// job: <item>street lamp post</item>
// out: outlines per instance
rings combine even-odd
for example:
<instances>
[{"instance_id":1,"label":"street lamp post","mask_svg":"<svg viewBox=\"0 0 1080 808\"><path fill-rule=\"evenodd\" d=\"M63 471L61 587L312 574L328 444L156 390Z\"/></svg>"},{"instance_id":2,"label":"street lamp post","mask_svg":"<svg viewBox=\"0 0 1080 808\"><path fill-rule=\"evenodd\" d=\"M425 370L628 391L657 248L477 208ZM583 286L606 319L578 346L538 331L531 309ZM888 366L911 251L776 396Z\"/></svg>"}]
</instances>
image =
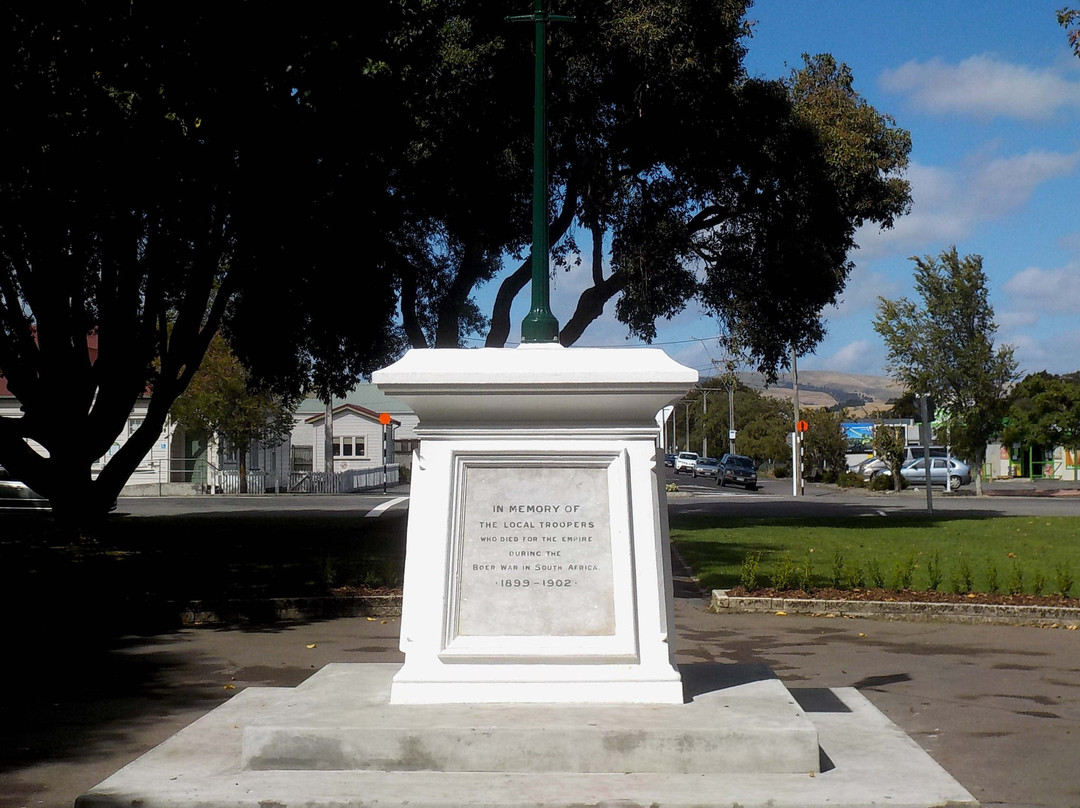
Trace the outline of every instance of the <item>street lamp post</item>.
<instances>
[{"instance_id":1,"label":"street lamp post","mask_svg":"<svg viewBox=\"0 0 1080 808\"><path fill-rule=\"evenodd\" d=\"M534 10L531 15L511 16L505 19L514 22L533 22L535 26L534 118L533 190L532 199L533 212L531 262L532 277L531 281L532 309L522 324L522 343L558 343L560 325L550 310L550 293L548 271L548 197L546 149L547 145L546 74L546 30L548 23L558 21L572 21L574 17L551 14L543 10L543 0L534 0Z\"/></svg>"}]
</instances>

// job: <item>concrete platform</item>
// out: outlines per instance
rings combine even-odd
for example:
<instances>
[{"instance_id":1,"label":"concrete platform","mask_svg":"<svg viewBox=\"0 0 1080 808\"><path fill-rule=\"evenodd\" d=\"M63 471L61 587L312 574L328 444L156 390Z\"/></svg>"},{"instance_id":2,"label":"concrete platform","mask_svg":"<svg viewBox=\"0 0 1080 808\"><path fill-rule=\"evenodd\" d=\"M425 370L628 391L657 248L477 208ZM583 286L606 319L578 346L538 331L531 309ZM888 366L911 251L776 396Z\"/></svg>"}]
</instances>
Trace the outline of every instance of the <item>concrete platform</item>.
<instances>
[{"instance_id":1,"label":"concrete platform","mask_svg":"<svg viewBox=\"0 0 1080 808\"><path fill-rule=\"evenodd\" d=\"M241 766L252 770L338 770L553 773L658 772L687 774L713 772L809 773L819 771L818 732L786 688L765 665L684 665L684 684L691 698L682 705L534 704L391 705L388 698L397 664L329 664L296 689L292 697L270 716L256 718L244 727Z\"/></svg>"},{"instance_id":2,"label":"concrete platform","mask_svg":"<svg viewBox=\"0 0 1080 808\"><path fill-rule=\"evenodd\" d=\"M281 721L306 699L301 688L249 688L78 798L76 808L196 808L264 808L268 805L340 808L427 808L478 805L486 808L589 805L697 807L739 805L785 807L890 805L896 808L977 804L973 797L919 747L852 688L814 691L812 703L797 711L815 728L820 746L817 766L795 773L763 773L749 769L721 772L724 762L718 754L706 770L693 773L639 771L625 765L612 772L503 771L499 772L415 770L411 771L244 769L245 743L249 762L263 759L258 738L263 729L301 722ZM727 690L693 692L709 680L692 673L687 684L694 700L682 707L710 705L715 712L735 712L738 690L751 691L755 700L772 680L751 674L749 665ZM532 731L534 753L559 746L558 734L541 727ZM326 677L311 684L312 690L334 691L332 681L347 674L330 669ZM337 689L333 700L340 705L343 693ZM755 718L748 714L741 719L749 725ZM644 737L652 727L645 725L639 729Z\"/></svg>"}]
</instances>

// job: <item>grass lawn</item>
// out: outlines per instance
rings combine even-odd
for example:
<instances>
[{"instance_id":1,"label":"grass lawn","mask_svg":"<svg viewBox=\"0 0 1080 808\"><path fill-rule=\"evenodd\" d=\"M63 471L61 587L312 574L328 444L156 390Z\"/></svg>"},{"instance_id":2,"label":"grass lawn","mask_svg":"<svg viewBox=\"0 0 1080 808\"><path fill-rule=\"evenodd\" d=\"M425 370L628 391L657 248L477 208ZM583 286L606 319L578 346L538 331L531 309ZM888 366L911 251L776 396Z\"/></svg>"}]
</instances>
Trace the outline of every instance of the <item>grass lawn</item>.
<instances>
[{"instance_id":1,"label":"grass lawn","mask_svg":"<svg viewBox=\"0 0 1080 808\"><path fill-rule=\"evenodd\" d=\"M809 577L814 587L832 587L839 577L842 589L875 584L875 576L889 588L932 589L931 578L937 576L939 591L1011 592L1054 594L1074 576L1080 575L1080 517L966 517L914 515L908 516L819 519L783 519L749 518L724 519L721 527L716 517L678 516L671 519L672 540L706 590L739 586L745 559L760 553L760 586L773 586L777 572L800 579ZM1073 597L1080 588L1072 586Z\"/></svg>"}]
</instances>

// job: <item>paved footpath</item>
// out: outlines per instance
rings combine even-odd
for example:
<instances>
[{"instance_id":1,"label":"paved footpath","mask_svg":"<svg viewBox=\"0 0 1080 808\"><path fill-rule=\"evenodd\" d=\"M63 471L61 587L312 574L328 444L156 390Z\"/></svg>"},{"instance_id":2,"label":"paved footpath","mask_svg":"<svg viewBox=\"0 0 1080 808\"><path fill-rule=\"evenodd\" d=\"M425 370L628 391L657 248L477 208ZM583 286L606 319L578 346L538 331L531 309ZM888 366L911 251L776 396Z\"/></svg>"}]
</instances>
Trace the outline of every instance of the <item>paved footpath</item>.
<instances>
[{"instance_id":1,"label":"paved footpath","mask_svg":"<svg viewBox=\"0 0 1080 808\"><path fill-rule=\"evenodd\" d=\"M986 805L1078 808L1080 796L1080 632L1005 626L974 626L760 615L716 615L707 613L705 600L684 597L676 600L680 661L765 662L794 690L855 686ZM6 701L0 712L0 808L70 808L73 798L246 686L294 686L328 662L399 662L397 619L361 617L263 628L195 628L123 641L106 650L81 650L76 638L46 639L32 646L8 645Z\"/></svg>"}]
</instances>

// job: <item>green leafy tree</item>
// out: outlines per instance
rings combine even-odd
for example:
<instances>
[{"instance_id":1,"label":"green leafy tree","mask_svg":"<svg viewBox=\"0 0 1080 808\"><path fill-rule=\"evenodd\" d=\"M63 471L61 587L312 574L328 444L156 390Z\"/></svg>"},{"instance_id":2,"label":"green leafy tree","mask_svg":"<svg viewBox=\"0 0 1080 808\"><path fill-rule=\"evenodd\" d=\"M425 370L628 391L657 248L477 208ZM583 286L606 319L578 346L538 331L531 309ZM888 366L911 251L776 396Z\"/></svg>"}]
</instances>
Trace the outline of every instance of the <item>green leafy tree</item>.
<instances>
[{"instance_id":1,"label":"green leafy tree","mask_svg":"<svg viewBox=\"0 0 1080 808\"><path fill-rule=\"evenodd\" d=\"M253 353L251 368L297 365L329 343L340 348L321 357L343 375L355 372L393 349L392 311L397 299L391 274L380 270L385 254L380 204L388 185L374 155L389 149L381 127L353 127L353 111L363 105L373 120L401 105L397 98L387 105L376 80L358 81L347 99L332 90L341 38L353 51L376 47L387 20L328 19L316 13L261 19L259 36L251 36L251 9L244 4L194 2L175 15L149 3L9 4L0 14L0 38L5 80L0 95L5 114L0 122L0 369L24 416L0 419L0 463L51 500L58 519L79 529L103 517L133 470L159 435L173 402L190 383L214 334L233 323L258 330L277 350ZM140 396L150 396L146 420L94 478L90 464L107 453ZM305 301L329 298L326 277L336 270L334 297L363 311L339 311L334 319L303 308ZM47 457L30 449L31 439L46 447Z\"/></svg>"},{"instance_id":2,"label":"green leafy tree","mask_svg":"<svg viewBox=\"0 0 1080 808\"><path fill-rule=\"evenodd\" d=\"M1062 446L1073 451L1080 449L1080 372L1059 376L1042 371L1027 376L1012 389L1006 425L1001 438L1007 443L1019 442L1028 445L1037 445L1047 448Z\"/></svg>"},{"instance_id":3,"label":"green leafy tree","mask_svg":"<svg viewBox=\"0 0 1080 808\"><path fill-rule=\"evenodd\" d=\"M808 424L808 429L803 435L804 461L807 469L816 470L827 478L831 477L835 479L836 474L846 469L846 453L847 441L841 425L844 418L842 413L831 412L826 409L800 409L800 415Z\"/></svg>"},{"instance_id":4,"label":"green leafy tree","mask_svg":"<svg viewBox=\"0 0 1080 808\"><path fill-rule=\"evenodd\" d=\"M874 328L884 339L888 354L888 372L909 390L933 396L940 418L943 414L953 452L980 470L991 438L1000 432L1008 400L1008 386L1015 380L1017 366L1011 345L994 345L995 323L980 255L959 256L955 246L936 257L915 258L915 286L921 300L918 304L905 298L890 301L880 297ZM976 491L981 494L981 475L976 474Z\"/></svg>"},{"instance_id":5,"label":"green leafy tree","mask_svg":"<svg viewBox=\"0 0 1080 808\"><path fill-rule=\"evenodd\" d=\"M737 432L736 451L760 462L784 462L790 453L785 437L791 430L792 412L783 402L764 395L740 384L734 391L735 428ZM723 389L723 378L710 378L703 381L682 400L691 404L688 408L677 406L678 424L684 424L685 415L690 415L690 450L700 450L702 435L707 437L711 455L719 456L728 450L730 425L726 391L708 393L707 413L702 414L702 388Z\"/></svg>"},{"instance_id":6,"label":"green leafy tree","mask_svg":"<svg viewBox=\"0 0 1080 808\"><path fill-rule=\"evenodd\" d=\"M1073 49L1075 54L1080 58L1080 10L1066 7L1057 12L1057 20L1060 26L1066 29L1068 40Z\"/></svg>"},{"instance_id":7,"label":"green leafy tree","mask_svg":"<svg viewBox=\"0 0 1080 808\"><path fill-rule=\"evenodd\" d=\"M219 334L212 339L198 371L184 393L174 402L171 412L173 419L187 428L213 435L227 448L237 452L239 461L240 493L248 493L247 455L254 442L278 444L290 433L293 425L293 413L298 400L255 387L249 374Z\"/></svg>"},{"instance_id":8,"label":"green leafy tree","mask_svg":"<svg viewBox=\"0 0 1080 808\"><path fill-rule=\"evenodd\" d=\"M881 458L888 466L895 491L900 492L902 485L900 470L906 456L906 443L902 430L894 426L883 424L879 424L874 427L873 438L874 454Z\"/></svg>"}]
</instances>

